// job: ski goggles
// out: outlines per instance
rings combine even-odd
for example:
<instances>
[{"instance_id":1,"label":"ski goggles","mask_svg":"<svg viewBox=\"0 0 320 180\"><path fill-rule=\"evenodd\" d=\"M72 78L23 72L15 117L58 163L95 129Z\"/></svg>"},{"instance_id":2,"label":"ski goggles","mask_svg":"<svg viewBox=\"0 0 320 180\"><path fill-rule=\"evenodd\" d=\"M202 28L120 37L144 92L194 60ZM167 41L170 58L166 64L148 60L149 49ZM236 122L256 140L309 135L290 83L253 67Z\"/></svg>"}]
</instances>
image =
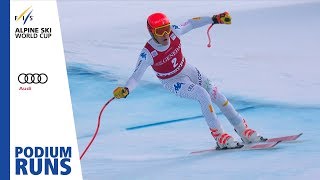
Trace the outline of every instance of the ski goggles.
<instances>
[{"instance_id":1,"label":"ski goggles","mask_svg":"<svg viewBox=\"0 0 320 180\"><path fill-rule=\"evenodd\" d=\"M170 24L169 24L155 28L154 33L156 36L164 36L165 33L170 34L171 30L171 28Z\"/></svg>"}]
</instances>

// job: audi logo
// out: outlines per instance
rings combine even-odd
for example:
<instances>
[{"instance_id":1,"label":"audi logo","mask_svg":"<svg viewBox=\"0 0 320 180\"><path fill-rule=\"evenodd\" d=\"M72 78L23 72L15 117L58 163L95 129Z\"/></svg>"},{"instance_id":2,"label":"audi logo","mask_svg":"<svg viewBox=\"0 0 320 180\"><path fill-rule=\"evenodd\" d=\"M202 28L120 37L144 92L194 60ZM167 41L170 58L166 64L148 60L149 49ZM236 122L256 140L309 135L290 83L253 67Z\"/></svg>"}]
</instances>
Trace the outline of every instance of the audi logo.
<instances>
[{"instance_id":1,"label":"audi logo","mask_svg":"<svg viewBox=\"0 0 320 180\"><path fill-rule=\"evenodd\" d=\"M44 73L32 73L34 74L30 73L20 73L18 77L18 81L22 84L45 84L48 80L48 76Z\"/></svg>"}]
</instances>

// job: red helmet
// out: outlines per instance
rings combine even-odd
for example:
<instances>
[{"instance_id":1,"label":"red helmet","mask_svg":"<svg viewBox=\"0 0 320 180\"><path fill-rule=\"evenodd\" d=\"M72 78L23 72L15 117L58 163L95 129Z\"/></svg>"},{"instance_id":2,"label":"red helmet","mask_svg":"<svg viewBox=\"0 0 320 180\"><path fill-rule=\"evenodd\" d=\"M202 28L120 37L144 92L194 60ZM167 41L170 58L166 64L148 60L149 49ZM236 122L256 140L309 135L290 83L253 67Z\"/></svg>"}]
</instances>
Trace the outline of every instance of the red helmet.
<instances>
[{"instance_id":1,"label":"red helmet","mask_svg":"<svg viewBox=\"0 0 320 180\"><path fill-rule=\"evenodd\" d=\"M162 13L159 12L157 13L152 14L148 17L147 22L147 27L149 32L153 35L156 32L154 32L156 28L166 25L170 24L170 22L166 15Z\"/></svg>"}]
</instances>

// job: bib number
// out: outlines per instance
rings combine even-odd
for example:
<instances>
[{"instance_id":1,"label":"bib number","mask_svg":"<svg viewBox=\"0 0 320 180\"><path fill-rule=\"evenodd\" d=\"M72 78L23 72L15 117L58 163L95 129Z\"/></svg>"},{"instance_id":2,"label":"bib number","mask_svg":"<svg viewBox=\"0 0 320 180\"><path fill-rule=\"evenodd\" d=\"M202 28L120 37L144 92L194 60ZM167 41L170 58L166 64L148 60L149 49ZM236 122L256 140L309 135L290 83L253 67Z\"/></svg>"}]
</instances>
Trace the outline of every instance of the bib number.
<instances>
[{"instance_id":1,"label":"bib number","mask_svg":"<svg viewBox=\"0 0 320 180\"><path fill-rule=\"evenodd\" d=\"M176 68L178 66L177 62L177 58L173 58L171 62L172 62L174 68Z\"/></svg>"}]
</instances>

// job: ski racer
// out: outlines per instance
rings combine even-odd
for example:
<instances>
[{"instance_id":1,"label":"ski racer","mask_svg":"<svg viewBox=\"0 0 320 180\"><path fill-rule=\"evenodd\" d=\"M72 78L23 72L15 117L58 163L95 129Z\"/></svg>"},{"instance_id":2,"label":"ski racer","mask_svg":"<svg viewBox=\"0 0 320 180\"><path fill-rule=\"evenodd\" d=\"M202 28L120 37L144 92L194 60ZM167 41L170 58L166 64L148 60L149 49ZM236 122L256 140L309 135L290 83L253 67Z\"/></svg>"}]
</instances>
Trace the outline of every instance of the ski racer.
<instances>
[{"instance_id":1,"label":"ski racer","mask_svg":"<svg viewBox=\"0 0 320 180\"><path fill-rule=\"evenodd\" d=\"M254 130L249 127L246 121L235 109L225 96L211 82L200 70L188 63L182 52L182 47L180 37L194 29L210 24L222 24L231 25L231 18L230 13L226 12L208 17L198 17L190 19L181 25L173 25L165 14L158 12L150 15L147 19L147 28L152 38L147 41L139 56L135 70L131 76L123 87L117 87L113 92L115 98L125 98L134 90L147 68L151 66L162 84L164 88L182 98L186 98L195 100L199 102L201 107L202 112L209 127L212 136L216 141L218 149L239 148L243 146L224 130L220 122L215 113L212 103L215 103L233 126L235 130L244 143L254 143L268 140L261 136Z\"/></svg>"}]
</instances>

